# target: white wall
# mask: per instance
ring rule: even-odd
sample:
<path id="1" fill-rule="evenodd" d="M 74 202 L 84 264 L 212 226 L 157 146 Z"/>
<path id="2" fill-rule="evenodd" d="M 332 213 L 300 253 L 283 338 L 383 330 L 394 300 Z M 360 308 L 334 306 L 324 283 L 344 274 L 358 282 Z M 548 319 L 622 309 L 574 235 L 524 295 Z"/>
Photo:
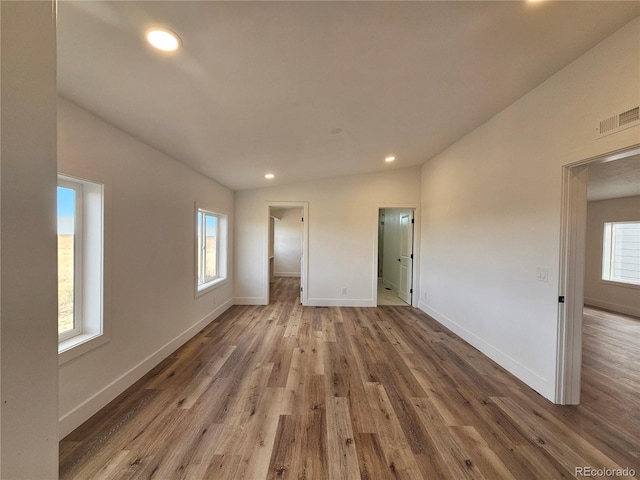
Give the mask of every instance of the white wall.
<path id="1" fill-rule="evenodd" d="M 59 409 L 61 436 L 68 433 L 154 366 L 232 304 L 232 263 L 229 270 L 230 281 L 211 292 L 195 298 L 195 241 L 195 204 L 212 211 L 229 215 L 229 258 L 233 259 L 233 192 L 144 144 L 71 103 L 60 98 L 58 122 L 58 170 L 62 172 L 90 179 L 94 176 L 108 179 L 111 202 L 106 205 L 111 222 L 111 233 L 107 232 L 107 255 L 111 258 L 110 273 L 111 303 L 104 308 L 111 313 L 111 338 L 108 343 L 61 366 L 59 373 Z"/>
<path id="2" fill-rule="evenodd" d="M 301 270 L 302 238 L 302 208 L 289 208 L 277 210 L 279 220 L 275 221 L 274 228 L 274 252 L 275 276 L 286 277 L 299 277 Z"/>
<path id="3" fill-rule="evenodd" d="M 588 202 L 587 207 L 587 225 L 585 271 L 585 304 L 603 308 L 630 315 L 640 316 L 640 287 L 631 285 L 602 281 L 602 274 L 603 234 L 604 223 L 609 222 L 640 221 L 640 196 L 634 196 L 600 201 Z"/>
<path id="4" fill-rule="evenodd" d="M 425 164 L 422 169 L 422 237 L 420 271 L 420 307 L 549 399 L 554 399 L 555 387 L 558 315 L 560 230 L 562 166 L 640 142 L 640 128 L 636 127 L 596 140 L 595 128 L 601 118 L 639 103 L 640 53 L 640 19 L 629 24 L 480 127 Z M 536 281 L 536 267 L 549 267 L 549 282 Z"/>
<path id="5" fill-rule="evenodd" d="M 265 304 L 265 275 L 267 247 L 267 225 L 266 202 L 291 201 L 309 201 L 308 225 L 309 231 L 309 281 L 307 286 L 310 305 L 375 306 L 375 292 L 377 255 L 378 211 L 381 207 L 407 204 L 418 205 L 420 198 L 420 184 L 419 167 L 372 174 L 348 176 L 300 183 L 293 185 L 235 192 L 236 232 L 235 294 L 237 303 Z M 347 288 L 347 294 L 342 295 L 342 288 Z"/>
<path id="6" fill-rule="evenodd" d="M 36 2 L 0 2 L 1 36 L 0 165 L 0 245 L 0 313 L 0 478 L 10 480 L 49 480 L 58 478 L 57 397 L 57 294 L 56 209 L 56 40 L 53 1 Z"/>

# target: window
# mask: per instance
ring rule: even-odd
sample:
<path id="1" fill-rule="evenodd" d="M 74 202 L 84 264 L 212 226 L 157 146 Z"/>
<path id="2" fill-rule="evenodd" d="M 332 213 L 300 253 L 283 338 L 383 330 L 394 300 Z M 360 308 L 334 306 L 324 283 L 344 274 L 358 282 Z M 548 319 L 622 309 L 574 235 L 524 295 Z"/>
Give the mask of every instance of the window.
<path id="1" fill-rule="evenodd" d="M 58 323 L 59 353 L 64 355 L 62 363 L 106 341 L 103 312 L 104 296 L 104 185 L 63 175 L 59 175 L 57 193 L 58 257 Z M 72 349 L 77 351 L 69 353 Z"/>
<path id="2" fill-rule="evenodd" d="M 226 216 L 216 213 L 198 208 L 196 215 L 196 264 L 197 292 L 201 292 L 209 288 L 222 282 L 226 279 Z"/>
<path id="3" fill-rule="evenodd" d="M 640 222 L 612 222 L 604 224 L 603 255 L 603 265 L 602 276 L 603 280 L 625 283 L 629 284 L 640 285 Z"/>
<path id="4" fill-rule="evenodd" d="M 82 205 L 83 189 L 81 183 L 60 179 L 58 183 L 57 194 L 58 263 L 58 330 L 59 340 L 63 340 L 79 334 L 82 330 Z"/>

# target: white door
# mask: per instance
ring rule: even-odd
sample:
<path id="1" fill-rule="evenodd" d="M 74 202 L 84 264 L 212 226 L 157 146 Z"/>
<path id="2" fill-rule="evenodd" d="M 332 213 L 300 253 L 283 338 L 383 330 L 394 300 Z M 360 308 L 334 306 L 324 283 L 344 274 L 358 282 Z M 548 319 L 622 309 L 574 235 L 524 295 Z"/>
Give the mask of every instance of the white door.
<path id="1" fill-rule="evenodd" d="M 301 209 L 301 245 L 300 268 L 300 304 L 302 304 L 303 292 L 306 287 L 305 283 L 306 275 L 304 261 L 304 255 L 305 257 L 304 250 L 305 246 L 304 237 L 304 222 L 305 220 L 303 216 L 305 210 Z"/>
<path id="2" fill-rule="evenodd" d="M 400 256 L 398 260 L 400 263 L 400 274 L 398 296 L 404 301 L 410 305 L 412 304 L 412 287 L 413 265 L 413 210 L 407 210 L 400 213 Z"/>

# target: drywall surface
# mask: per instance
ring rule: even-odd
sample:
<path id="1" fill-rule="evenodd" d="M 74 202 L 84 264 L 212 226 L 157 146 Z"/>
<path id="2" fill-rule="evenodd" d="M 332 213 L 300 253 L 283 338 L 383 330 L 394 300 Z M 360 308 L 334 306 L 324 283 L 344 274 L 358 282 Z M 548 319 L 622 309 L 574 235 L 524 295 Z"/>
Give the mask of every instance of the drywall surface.
<path id="1" fill-rule="evenodd" d="M 235 290 L 236 303 L 266 304 L 265 274 L 267 249 L 268 215 L 267 202 L 309 201 L 308 225 L 309 229 L 308 261 L 309 265 L 308 293 L 309 305 L 375 306 L 375 291 L 377 256 L 378 214 L 379 208 L 409 204 L 419 206 L 420 194 L 420 168 L 416 167 L 380 173 L 339 177 L 284 186 L 235 192 L 236 239 Z"/>
<path id="2" fill-rule="evenodd" d="M 0 478 L 9 480 L 49 480 L 58 478 L 57 389 L 57 264 L 55 223 L 56 159 L 56 37 L 53 1 L 37 2 L 0 2 L 1 64 L 0 136 L 2 140 L 0 148 L 0 234 L 1 238 L 0 283 L 1 320 L 0 326 Z"/>
<path id="3" fill-rule="evenodd" d="M 622 111 L 640 103 L 640 20 L 636 19 L 439 155 L 428 161 L 422 167 L 422 203 L 420 281 L 420 307 L 546 397 L 554 400 L 558 335 L 558 304 L 562 166 L 640 143 L 640 128 L 634 127 L 597 140 L 594 132 L 600 120 L 617 111 Z M 548 281 L 536 281 L 536 267 L 549 268 Z"/>
<path id="4" fill-rule="evenodd" d="M 274 224 L 274 272 L 275 276 L 286 277 L 299 277 L 301 270 L 302 240 L 302 208 L 278 209 L 278 219 Z"/>
<path id="5" fill-rule="evenodd" d="M 588 202 L 587 209 L 586 251 L 585 266 L 585 304 L 603 308 L 630 315 L 640 316 L 640 286 L 603 281 L 602 276 L 603 234 L 605 222 L 615 222 L 640 221 L 640 196 L 634 196 L 607 200 Z"/>
<path id="6" fill-rule="evenodd" d="M 232 304 L 233 212 L 233 192 L 144 144 L 64 99 L 60 99 L 58 122 L 58 171 L 90 180 L 95 177 L 106 182 L 107 197 L 104 216 L 111 221 L 105 237 L 106 270 L 105 289 L 110 291 L 110 301 L 105 302 L 105 312 L 111 319 L 111 333 L 109 342 L 61 366 L 59 373 L 59 407 L 61 435 L 68 433 L 131 384 Z M 196 202 L 201 208 L 228 215 L 228 238 L 229 281 L 214 290 L 195 297 L 195 214 Z"/>

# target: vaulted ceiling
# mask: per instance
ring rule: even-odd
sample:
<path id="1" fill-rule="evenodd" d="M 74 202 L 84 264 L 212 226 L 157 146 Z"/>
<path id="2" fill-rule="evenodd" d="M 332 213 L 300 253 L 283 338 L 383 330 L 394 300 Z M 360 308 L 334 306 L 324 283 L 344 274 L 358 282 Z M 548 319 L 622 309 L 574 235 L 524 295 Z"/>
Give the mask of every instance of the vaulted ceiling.
<path id="1" fill-rule="evenodd" d="M 58 7 L 58 70 L 59 94 L 177 160 L 235 190 L 422 164 L 477 127 L 640 14 L 640 2 L 513 2 L 509 1 L 363 2 L 196 2 L 174 1 L 147 2 L 61 1 Z M 162 54 L 145 43 L 144 31 L 151 26 L 169 27 L 181 37 L 183 47 L 174 54 Z M 383 161 L 391 153 L 398 159 L 390 165 Z M 274 180 L 264 180 L 267 172 L 275 173 Z"/>

